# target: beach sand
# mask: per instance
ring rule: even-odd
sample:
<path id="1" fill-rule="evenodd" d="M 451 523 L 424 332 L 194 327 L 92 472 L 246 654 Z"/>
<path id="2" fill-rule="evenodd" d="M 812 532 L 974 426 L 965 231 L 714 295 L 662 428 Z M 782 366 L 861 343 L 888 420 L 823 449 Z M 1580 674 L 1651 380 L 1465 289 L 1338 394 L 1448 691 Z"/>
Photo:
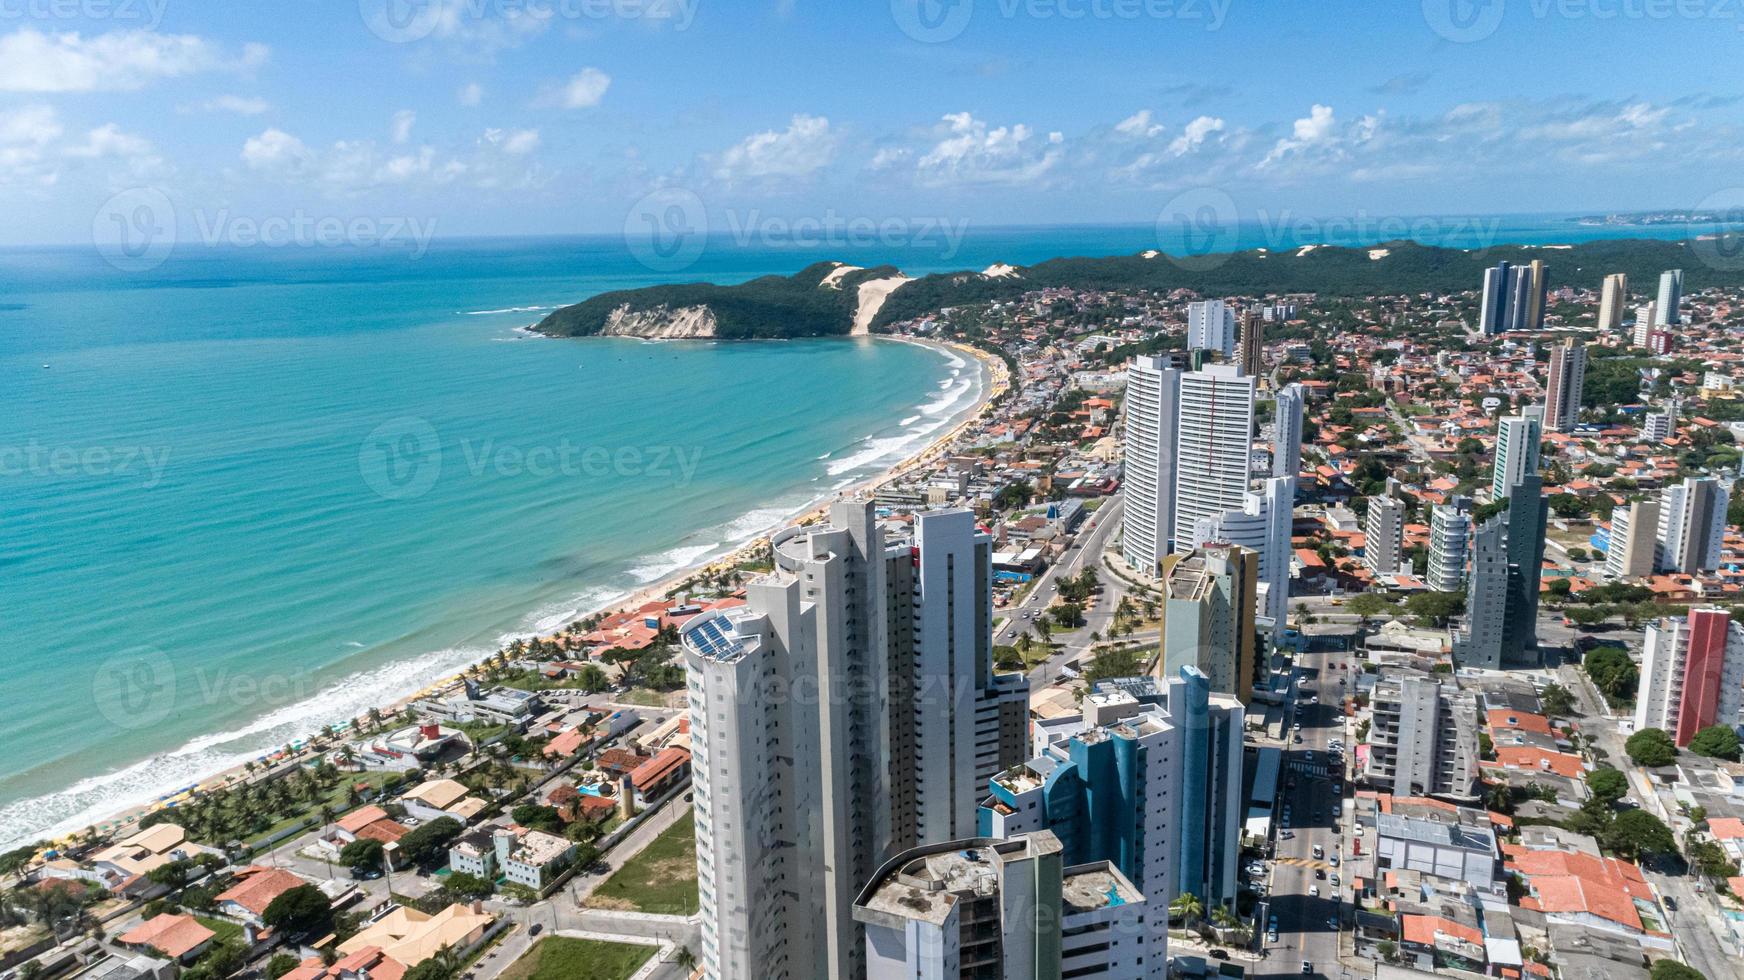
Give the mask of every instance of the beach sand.
<path id="1" fill-rule="evenodd" d="M 814 522 L 824 517 L 833 501 L 871 491 L 933 461 L 987 412 L 993 401 L 1010 387 L 1011 380 L 1004 360 L 971 346 L 909 337 L 888 336 L 879 338 L 915 344 L 973 358 L 987 369 L 987 379 L 978 402 L 957 422 L 914 454 L 880 473 L 822 497 L 777 522 L 724 556 L 678 570 L 602 608 L 578 614 L 578 619 L 604 612 L 630 609 L 671 597 L 695 579 L 730 570 L 756 555 L 777 531 L 796 524 Z M 429 697 L 459 690 L 465 674 L 479 665 L 482 661 L 380 707 L 384 719 L 396 717 L 412 704 Z M 141 817 L 162 807 L 164 800 L 153 804 L 134 807 L 92 823 L 89 828 L 122 837 Z M 232 786 L 249 778 L 245 766 L 236 766 L 213 774 L 197 782 L 191 790 L 173 796 L 174 801 L 196 793 Z M 293 757 L 269 756 L 269 765 L 258 770 L 262 774 L 275 767 L 312 760 L 328 751 L 305 749 Z M 54 843 L 61 846 L 84 831 L 65 835 Z M 353 719 L 354 726 L 367 718 L 366 714 Z M 303 741 L 312 741 L 316 733 L 309 733 Z"/>

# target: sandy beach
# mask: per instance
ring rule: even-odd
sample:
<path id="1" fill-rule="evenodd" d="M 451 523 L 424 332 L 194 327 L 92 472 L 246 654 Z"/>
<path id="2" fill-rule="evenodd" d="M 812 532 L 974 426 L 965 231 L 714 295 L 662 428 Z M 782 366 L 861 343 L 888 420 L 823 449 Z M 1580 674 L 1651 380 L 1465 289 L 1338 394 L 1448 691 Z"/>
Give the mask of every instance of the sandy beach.
<path id="1" fill-rule="evenodd" d="M 1005 361 L 984 351 L 965 345 L 908 337 L 887 336 L 878 339 L 914 344 L 973 359 L 986 369 L 986 382 L 975 405 L 965 411 L 962 417 L 913 454 L 873 476 L 821 496 L 774 523 L 725 555 L 677 570 L 621 598 L 578 613 L 576 619 L 635 607 L 672 597 L 696 579 L 732 569 L 757 554 L 777 531 L 798 523 L 810 523 L 823 517 L 832 501 L 874 490 L 932 461 L 986 413 L 993 400 L 1008 390 L 1012 382 Z M 459 689 L 465 674 L 483 662 L 478 661 L 437 681 L 410 692 L 388 703 L 376 706 L 384 717 L 395 717 L 416 701 Z M 143 816 L 165 806 L 165 800 L 129 808 L 92 822 L 83 830 L 61 835 L 56 844 L 93 830 L 120 835 Z M 187 790 L 167 798 L 172 802 L 197 793 L 230 786 L 249 778 L 244 764 L 211 773 Z M 267 757 L 271 767 L 306 761 L 325 753 L 304 749 L 292 756 L 274 755 Z M 301 741 L 309 741 L 319 733 L 306 732 Z M 368 717 L 366 713 L 353 719 L 353 725 Z"/>

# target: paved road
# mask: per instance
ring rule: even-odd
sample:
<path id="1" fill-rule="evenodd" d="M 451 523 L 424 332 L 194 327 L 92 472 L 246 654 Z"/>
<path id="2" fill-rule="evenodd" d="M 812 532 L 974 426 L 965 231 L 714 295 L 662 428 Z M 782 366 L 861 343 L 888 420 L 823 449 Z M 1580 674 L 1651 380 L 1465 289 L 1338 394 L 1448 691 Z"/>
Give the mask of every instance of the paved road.
<path id="1" fill-rule="evenodd" d="M 1063 577 L 1069 578 L 1077 575 L 1084 567 L 1095 567 L 1114 530 L 1120 526 L 1124 505 L 1123 496 L 1118 492 L 1106 499 L 1102 506 L 1087 518 L 1073 546 L 1067 549 L 1059 561 L 1044 571 L 1019 605 L 996 611 L 996 615 L 1008 617 L 1008 621 L 995 633 L 994 644 L 1011 645 L 1041 616 L 1057 597 L 1056 583 Z M 1111 605 L 1099 626 L 1092 611 L 1085 615 L 1090 624 L 1081 631 L 1087 637 L 1090 630 L 1105 630 L 1113 615 Z M 1110 576 L 1099 572 L 1106 593 L 1114 591 L 1115 584 L 1108 581 Z"/>
<path id="2" fill-rule="evenodd" d="M 1348 974 L 1337 962 L 1339 920 L 1343 909 L 1340 893 L 1349 886 L 1343 879 L 1344 836 L 1333 829 L 1348 830 L 1342 804 L 1343 763 L 1330 755 L 1326 744 L 1332 737 L 1344 737 L 1343 718 L 1337 709 L 1341 688 L 1336 682 L 1346 671 L 1331 671 L 1333 663 L 1348 663 L 1347 653 L 1308 653 L 1297 659 L 1300 676 L 1292 724 L 1299 724 L 1302 743 L 1287 746 L 1277 842 L 1271 876 L 1266 931 L 1276 919 L 1278 943 L 1265 942 L 1268 954 L 1255 973 L 1259 976 L 1301 976 L 1305 960 L 1315 976 L 1341 978 Z M 1334 873 L 1340 876 L 1341 886 L 1335 889 L 1330 882 Z M 1323 859 L 1313 857 L 1314 846 L 1322 847 Z M 1308 703 L 1317 694 L 1325 703 Z"/>

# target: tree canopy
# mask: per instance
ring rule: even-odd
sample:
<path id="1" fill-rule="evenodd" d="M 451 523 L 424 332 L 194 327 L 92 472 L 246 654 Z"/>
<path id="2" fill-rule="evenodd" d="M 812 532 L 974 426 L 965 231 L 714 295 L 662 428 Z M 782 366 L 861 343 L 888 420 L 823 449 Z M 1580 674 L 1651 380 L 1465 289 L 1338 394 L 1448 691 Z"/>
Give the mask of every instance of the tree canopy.
<path id="1" fill-rule="evenodd" d="M 1651 768 L 1669 765 L 1674 761 L 1678 750 L 1671 736 L 1662 729 L 1646 728 L 1633 733 L 1625 743 L 1625 751 L 1636 764 Z"/>
<path id="2" fill-rule="evenodd" d="M 1705 757 L 1716 758 L 1732 761 L 1738 761 L 1740 757 L 1740 742 L 1736 732 L 1729 725 L 1717 724 L 1699 730 L 1692 738 L 1688 747 L 1694 753 Z"/>

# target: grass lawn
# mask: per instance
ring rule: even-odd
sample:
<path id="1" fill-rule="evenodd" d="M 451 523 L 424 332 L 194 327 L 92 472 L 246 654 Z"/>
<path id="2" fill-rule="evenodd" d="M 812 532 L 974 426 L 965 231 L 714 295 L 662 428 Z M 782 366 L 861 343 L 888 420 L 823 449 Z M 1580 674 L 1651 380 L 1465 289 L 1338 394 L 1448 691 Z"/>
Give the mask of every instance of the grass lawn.
<path id="1" fill-rule="evenodd" d="M 696 875 L 694 817 L 687 812 L 679 821 L 669 828 L 595 890 L 585 902 L 589 907 L 673 915 L 693 915 L 699 910 L 698 885 Z"/>
<path id="2" fill-rule="evenodd" d="M 243 927 L 236 923 L 221 919 L 197 915 L 193 917 L 201 924 L 215 933 L 214 943 L 220 943 L 230 939 L 242 939 L 244 934 Z"/>
<path id="3" fill-rule="evenodd" d="M 661 708 L 671 707 L 672 692 L 661 692 L 645 688 L 632 688 L 614 699 L 622 703 Z"/>
<path id="4" fill-rule="evenodd" d="M 656 951 L 656 947 L 553 936 L 542 939 L 500 975 L 500 980 L 624 980 L 634 974 Z"/>
<path id="5" fill-rule="evenodd" d="M 312 817 L 318 817 L 320 804 L 324 801 L 335 810 L 336 819 L 351 809 L 347 804 L 347 787 L 356 784 L 365 784 L 378 791 L 397 774 L 389 772 L 372 771 L 360 773 L 344 773 L 335 787 L 311 802 L 296 801 L 288 813 L 280 814 L 273 824 L 263 832 L 249 835 L 246 839 L 253 846 L 258 845 L 278 833 L 290 827 L 303 824 Z"/>

